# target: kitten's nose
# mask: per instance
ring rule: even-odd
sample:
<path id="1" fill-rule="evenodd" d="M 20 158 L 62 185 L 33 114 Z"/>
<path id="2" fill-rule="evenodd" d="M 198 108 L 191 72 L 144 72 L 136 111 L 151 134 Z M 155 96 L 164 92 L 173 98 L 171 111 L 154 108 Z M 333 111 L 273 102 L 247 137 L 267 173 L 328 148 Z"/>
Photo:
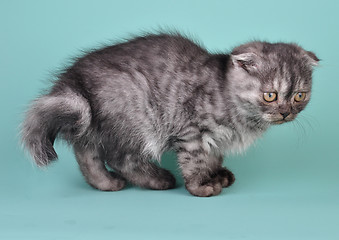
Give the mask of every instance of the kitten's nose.
<path id="1" fill-rule="evenodd" d="M 283 117 L 284 119 L 291 113 L 287 112 L 284 112 L 280 113 Z"/>

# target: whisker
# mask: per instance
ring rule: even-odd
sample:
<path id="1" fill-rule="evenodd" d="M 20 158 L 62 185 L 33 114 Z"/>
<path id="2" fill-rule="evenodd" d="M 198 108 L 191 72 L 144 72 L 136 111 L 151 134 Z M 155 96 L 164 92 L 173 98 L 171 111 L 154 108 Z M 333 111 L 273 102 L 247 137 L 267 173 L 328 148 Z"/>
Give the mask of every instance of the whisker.
<path id="1" fill-rule="evenodd" d="M 306 136 L 306 132 L 305 129 L 298 119 L 295 119 L 293 122 L 293 126 L 295 127 L 298 138 L 298 147 L 300 147 L 303 143 Z"/>
<path id="2" fill-rule="evenodd" d="M 309 126 L 313 133 L 314 132 L 316 131 L 314 130 L 317 129 L 320 125 L 316 118 L 315 118 L 310 115 L 307 116 L 306 114 L 303 114 L 298 117 L 301 118 L 301 120 L 302 120 Z M 317 127 L 315 128 L 314 129 L 313 125 L 314 123 Z"/>

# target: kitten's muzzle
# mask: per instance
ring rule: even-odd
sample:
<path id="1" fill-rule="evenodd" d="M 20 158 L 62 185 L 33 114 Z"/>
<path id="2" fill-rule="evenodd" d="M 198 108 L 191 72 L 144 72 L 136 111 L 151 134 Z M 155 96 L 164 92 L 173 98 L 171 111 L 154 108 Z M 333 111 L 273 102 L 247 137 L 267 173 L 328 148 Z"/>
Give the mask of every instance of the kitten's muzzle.
<path id="1" fill-rule="evenodd" d="M 291 113 L 289 112 L 282 112 L 280 113 L 283 117 L 283 119 L 287 119 L 285 118 Z"/>
<path id="2" fill-rule="evenodd" d="M 297 114 L 293 114 L 289 112 L 284 112 L 279 114 L 281 115 L 277 118 L 273 118 L 271 122 L 273 124 L 281 124 L 287 122 L 289 122 L 295 119 L 296 115 Z"/>

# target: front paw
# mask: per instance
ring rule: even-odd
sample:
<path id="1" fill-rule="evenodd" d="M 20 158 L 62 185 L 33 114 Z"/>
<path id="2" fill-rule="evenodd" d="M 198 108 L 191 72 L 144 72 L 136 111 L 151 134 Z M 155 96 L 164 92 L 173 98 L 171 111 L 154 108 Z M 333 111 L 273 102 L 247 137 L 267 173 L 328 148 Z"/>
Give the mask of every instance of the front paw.
<path id="1" fill-rule="evenodd" d="M 218 195 L 222 190 L 222 186 L 220 182 L 215 179 L 211 179 L 207 181 L 200 184 L 201 183 L 194 182 L 186 183 L 186 187 L 187 189 L 192 195 L 202 197 L 208 197 Z"/>
<path id="2" fill-rule="evenodd" d="M 234 183 L 235 179 L 235 177 L 233 173 L 229 170 L 226 168 L 220 168 L 217 173 L 217 177 L 223 188 L 229 187 L 230 186 Z"/>

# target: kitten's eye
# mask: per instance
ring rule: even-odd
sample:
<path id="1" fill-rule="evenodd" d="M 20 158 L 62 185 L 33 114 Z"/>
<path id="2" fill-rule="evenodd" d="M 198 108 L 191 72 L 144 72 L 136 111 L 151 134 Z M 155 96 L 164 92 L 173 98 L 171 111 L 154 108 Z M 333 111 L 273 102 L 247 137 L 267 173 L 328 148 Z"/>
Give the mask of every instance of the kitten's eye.
<path id="1" fill-rule="evenodd" d="M 277 93 L 271 92 L 269 93 L 264 93 L 264 94 L 263 96 L 265 101 L 268 102 L 272 102 L 277 100 Z"/>
<path id="2" fill-rule="evenodd" d="M 300 92 L 296 94 L 294 98 L 296 102 L 300 102 L 305 100 L 306 96 L 306 93 L 302 92 Z"/>

